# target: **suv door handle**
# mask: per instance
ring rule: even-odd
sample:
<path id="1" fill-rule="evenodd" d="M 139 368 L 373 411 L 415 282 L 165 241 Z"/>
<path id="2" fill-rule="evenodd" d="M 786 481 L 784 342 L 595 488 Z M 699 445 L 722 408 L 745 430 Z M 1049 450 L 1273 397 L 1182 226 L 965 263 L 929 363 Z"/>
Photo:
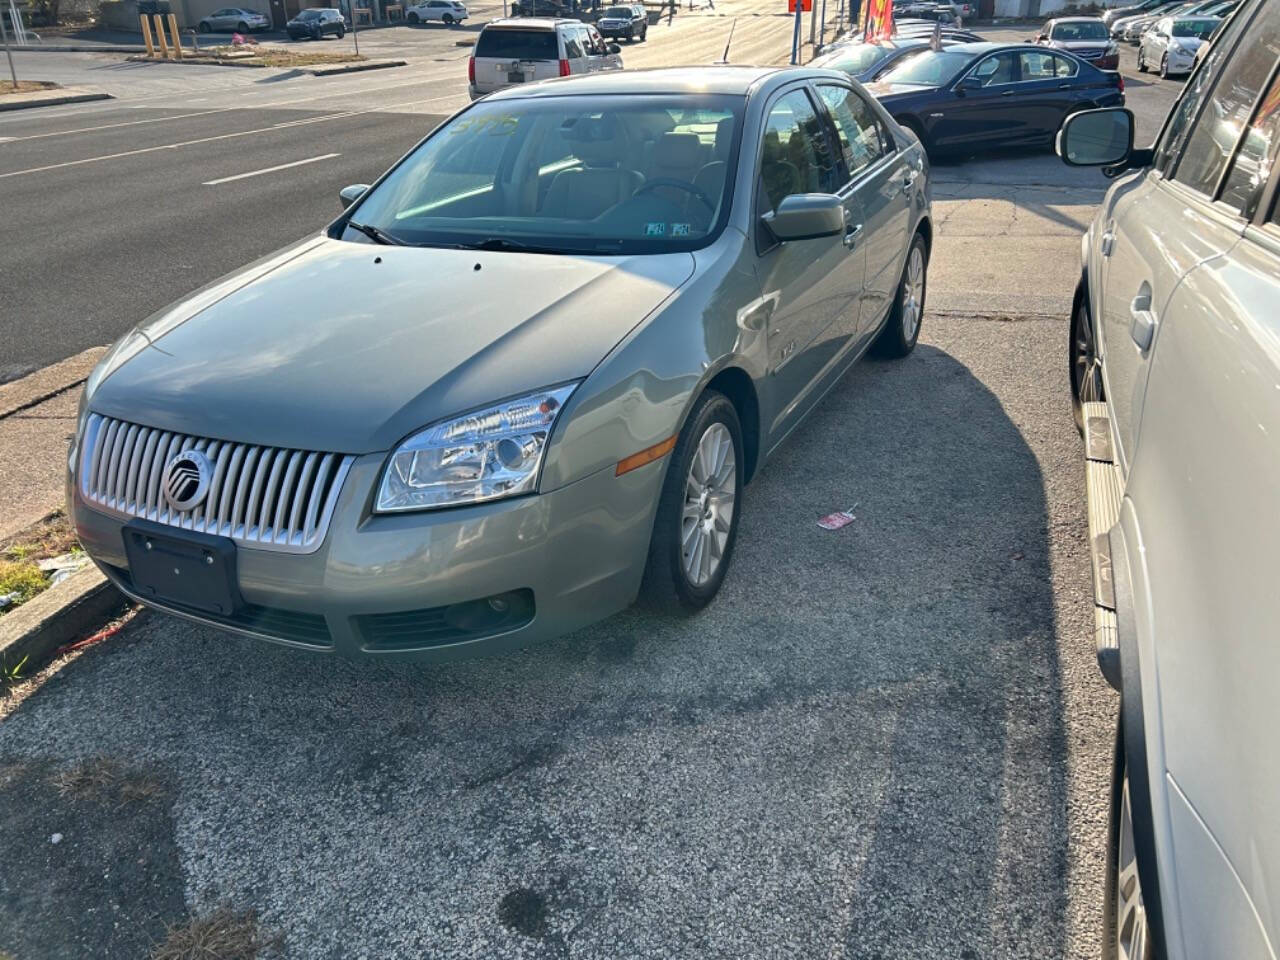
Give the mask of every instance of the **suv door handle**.
<path id="1" fill-rule="evenodd" d="M 863 231 L 863 224 L 848 224 L 845 228 L 843 242 L 845 247 L 851 249 L 855 247 L 857 240 L 861 235 Z"/>
<path id="2" fill-rule="evenodd" d="M 915 183 L 918 173 L 913 171 L 905 175 L 902 187 L 903 193 L 909 193 Z"/>
<path id="3" fill-rule="evenodd" d="M 1151 310 L 1151 296 L 1149 292 L 1140 294 L 1132 300 L 1130 309 L 1131 313 L 1130 336 L 1143 353 L 1149 349 L 1153 341 L 1156 324 L 1156 319 Z"/>

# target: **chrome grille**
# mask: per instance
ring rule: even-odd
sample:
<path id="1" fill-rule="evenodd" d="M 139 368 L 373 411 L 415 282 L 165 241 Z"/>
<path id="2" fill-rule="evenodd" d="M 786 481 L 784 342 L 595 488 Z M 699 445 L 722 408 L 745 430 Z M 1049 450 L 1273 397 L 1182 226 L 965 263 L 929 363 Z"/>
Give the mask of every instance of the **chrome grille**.
<path id="1" fill-rule="evenodd" d="M 163 431 L 91 413 L 85 426 L 78 479 L 84 501 L 117 515 L 141 518 L 187 530 L 229 537 L 244 546 L 305 554 L 318 548 L 329 525 L 343 482 L 355 457 L 227 442 Z M 189 511 L 171 509 L 160 488 L 165 465 L 180 453 L 199 450 L 213 463 L 213 473 L 204 501 Z"/>

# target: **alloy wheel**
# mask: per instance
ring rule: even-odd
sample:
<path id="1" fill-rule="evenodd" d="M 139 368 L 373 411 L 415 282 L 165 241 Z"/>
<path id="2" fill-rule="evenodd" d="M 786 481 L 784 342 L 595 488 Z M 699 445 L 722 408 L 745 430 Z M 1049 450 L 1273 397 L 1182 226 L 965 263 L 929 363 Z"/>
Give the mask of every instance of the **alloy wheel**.
<path id="1" fill-rule="evenodd" d="M 681 550 L 685 573 L 692 585 L 703 586 L 715 576 L 723 560 L 726 543 L 731 529 L 736 497 L 736 462 L 732 435 L 723 423 L 717 422 L 710 425 L 700 439 L 694 452 L 686 480 L 685 497 L 681 520 Z"/>
<path id="2" fill-rule="evenodd" d="M 1129 786 L 1127 774 L 1122 785 L 1121 805 L 1116 857 L 1115 917 L 1116 921 L 1115 939 L 1117 960 L 1150 960 L 1152 950 L 1137 864 Z"/>
<path id="3" fill-rule="evenodd" d="M 1074 352 L 1072 372 L 1078 400 L 1082 403 L 1101 401 L 1103 397 L 1101 374 L 1101 366 L 1096 349 L 1096 344 L 1088 311 L 1082 301 L 1077 307 L 1073 340 Z"/>
<path id="4" fill-rule="evenodd" d="M 914 339 L 919 325 L 924 293 L 925 277 L 924 256 L 923 251 L 919 245 L 912 247 L 901 292 L 902 304 L 901 314 L 904 340 L 909 343 Z"/>

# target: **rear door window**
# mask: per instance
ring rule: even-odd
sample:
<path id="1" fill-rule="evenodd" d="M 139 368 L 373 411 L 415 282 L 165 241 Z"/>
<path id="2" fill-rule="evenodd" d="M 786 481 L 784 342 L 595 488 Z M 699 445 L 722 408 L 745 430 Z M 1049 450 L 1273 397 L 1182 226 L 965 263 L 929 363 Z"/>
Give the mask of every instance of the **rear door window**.
<path id="1" fill-rule="evenodd" d="M 583 57 L 584 53 L 579 35 L 578 30 L 573 28 L 566 28 L 564 33 L 565 53 L 566 59 L 579 59 Z"/>
<path id="2" fill-rule="evenodd" d="M 1262 98 L 1251 122 L 1246 128 L 1222 191 L 1221 200 L 1241 212 L 1247 217 L 1251 217 L 1261 196 L 1261 192 L 1268 179 L 1280 145 L 1280 71 L 1272 77 L 1269 88 Z"/>
<path id="3" fill-rule="evenodd" d="M 488 58 L 534 60 L 559 60 L 555 33 L 549 30 L 489 29 L 482 32 L 476 44 L 475 57 Z"/>
<path id="4" fill-rule="evenodd" d="M 824 84 L 818 86 L 819 94 L 827 107 L 835 127 L 849 175 L 851 179 L 873 164 L 889 151 L 889 138 L 872 109 L 857 93 L 844 87 Z"/>
<path id="5" fill-rule="evenodd" d="M 1026 81 L 1040 81 L 1053 79 L 1058 75 L 1056 71 L 1056 61 L 1060 59 L 1049 53 L 1030 52 L 1019 53 L 1021 73 L 1021 80 Z"/>

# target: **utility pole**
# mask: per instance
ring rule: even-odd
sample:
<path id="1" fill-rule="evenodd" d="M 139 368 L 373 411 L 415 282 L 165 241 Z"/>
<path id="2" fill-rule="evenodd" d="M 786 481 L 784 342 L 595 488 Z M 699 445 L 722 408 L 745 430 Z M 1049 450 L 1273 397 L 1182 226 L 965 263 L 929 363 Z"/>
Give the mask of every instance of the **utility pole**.
<path id="1" fill-rule="evenodd" d="M 798 65 L 801 41 L 802 21 L 802 0 L 792 0 L 795 8 L 795 15 L 793 31 L 793 38 L 790 65 Z"/>
<path id="2" fill-rule="evenodd" d="M 816 38 L 816 24 L 818 8 L 817 0 L 812 0 L 811 5 L 810 31 L 809 40 L 811 47 L 815 44 Z"/>
<path id="3" fill-rule="evenodd" d="M 0 16 L 0 37 L 3 41 L 10 69 L 13 87 L 16 92 L 19 86 L 7 32 L 4 26 L 2 13 Z"/>
<path id="4" fill-rule="evenodd" d="M 352 20 L 352 29 L 355 55 L 359 57 L 358 38 L 358 17 L 356 0 L 351 0 L 350 5 Z"/>
<path id="5" fill-rule="evenodd" d="M 821 24 L 819 32 L 819 50 L 825 46 L 826 12 L 826 0 L 821 0 Z"/>

